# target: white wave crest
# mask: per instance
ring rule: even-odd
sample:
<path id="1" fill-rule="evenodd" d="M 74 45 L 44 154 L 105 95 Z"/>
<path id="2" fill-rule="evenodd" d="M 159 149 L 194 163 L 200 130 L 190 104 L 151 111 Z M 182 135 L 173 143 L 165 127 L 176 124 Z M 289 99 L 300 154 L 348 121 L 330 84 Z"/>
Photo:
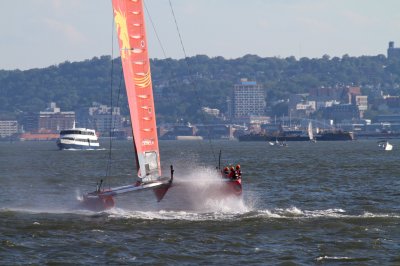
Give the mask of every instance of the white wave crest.
<path id="1" fill-rule="evenodd" d="M 316 261 L 328 261 L 326 260 L 331 261 L 341 261 L 352 260 L 354 259 L 349 257 L 345 257 L 329 256 L 321 256 L 316 258 Z"/>
<path id="2" fill-rule="evenodd" d="M 271 218 L 292 218 L 299 219 L 322 218 L 356 218 L 362 219 L 369 218 L 393 218 L 398 219 L 400 218 L 400 214 L 392 213 L 375 213 L 365 212 L 361 214 L 348 214 L 345 210 L 338 208 L 334 208 L 323 210 L 302 210 L 296 207 L 292 207 L 283 209 L 281 208 L 262 210 L 258 210 L 255 215 L 256 216 Z"/>

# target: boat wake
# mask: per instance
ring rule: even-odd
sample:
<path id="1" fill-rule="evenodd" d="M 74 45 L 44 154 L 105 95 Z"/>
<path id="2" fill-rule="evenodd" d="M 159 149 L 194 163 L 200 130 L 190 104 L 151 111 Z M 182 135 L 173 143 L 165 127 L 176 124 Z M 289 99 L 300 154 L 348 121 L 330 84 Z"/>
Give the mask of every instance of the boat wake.
<path id="1" fill-rule="evenodd" d="M 105 212 L 109 218 L 120 219 L 132 219 L 155 220 L 176 220 L 199 221 L 225 221 L 234 220 L 236 221 L 252 219 L 288 219 L 292 220 L 297 219 L 319 219 L 323 218 L 336 219 L 370 219 L 383 218 L 400 219 L 400 214 L 371 213 L 367 212 L 358 215 L 346 214 L 345 210 L 337 209 L 333 209 L 310 211 L 301 211 L 295 208 L 267 210 L 255 210 L 251 211 L 235 212 L 223 210 L 217 210 L 209 212 L 200 212 L 180 210 L 139 211 L 135 211 L 118 208 L 114 208 Z"/>
<path id="2" fill-rule="evenodd" d="M 344 210 L 339 208 L 328 209 L 322 210 L 302 210 L 296 207 L 291 207 L 284 209 L 280 208 L 272 209 L 258 210 L 255 212 L 247 214 L 249 215 L 245 218 L 266 218 L 289 219 L 313 219 L 322 218 L 345 219 L 357 219 L 380 218 L 389 218 L 400 219 L 400 213 L 373 213 L 365 211 L 359 214 L 352 214 L 348 213 Z"/>
<path id="3" fill-rule="evenodd" d="M 305 210 L 301 210 L 295 207 L 284 209 L 278 208 L 270 210 L 266 209 L 262 210 L 252 210 L 248 208 L 244 202 L 241 201 L 242 209 L 232 209 L 229 201 L 223 201 L 215 202 L 211 201 L 205 204 L 209 206 L 208 212 L 182 209 L 178 210 L 167 209 L 153 210 L 132 210 L 116 207 L 106 211 L 101 212 L 97 212 L 81 209 L 45 208 L 8 208 L 6 207 L 0 208 L 0 216 L 9 213 L 44 214 L 68 214 L 88 216 L 102 216 L 114 219 L 129 219 L 152 220 L 166 220 L 201 221 L 225 221 L 234 220 L 236 221 L 254 219 L 265 219 L 269 220 L 282 219 L 294 220 L 321 219 L 358 219 L 362 220 L 369 219 L 400 219 L 400 213 L 375 213 L 365 212 L 358 214 L 348 214 L 344 209 L 337 209 L 315 210 L 311 211 Z"/>
<path id="4" fill-rule="evenodd" d="M 128 211 L 124 209 L 115 208 L 108 211 L 109 218 L 124 219 L 132 219 L 155 220 L 175 220 L 198 221 L 228 220 L 236 218 L 238 215 L 237 213 L 221 212 L 200 213 L 191 211 L 171 211 L 163 210 L 155 212 L 156 211 Z"/>

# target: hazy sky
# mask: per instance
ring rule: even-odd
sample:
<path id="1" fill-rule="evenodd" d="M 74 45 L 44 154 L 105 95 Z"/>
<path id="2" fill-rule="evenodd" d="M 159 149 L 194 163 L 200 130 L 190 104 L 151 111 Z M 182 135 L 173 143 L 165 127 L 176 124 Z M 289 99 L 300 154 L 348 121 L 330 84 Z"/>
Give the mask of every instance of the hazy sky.
<path id="1" fill-rule="evenodd" d="M 256 54 L 263 57 L 275 56 L 286 57 L 321 57 L 325 54 L 340 57 L 345 54 L 352 56 L 386 54 L 388 41 L 395 41 L 395 46 L 400 48 L 400 0 L 206 0 L 171 0 L 188 56 L 199 54 L 205 54 L 211 57 L 220 56 L 227 58 L 236 58 L 248 54 Z M 67 61 L 79 61 L 102 55 L 110 55 L 119 56 L 113 32 L 111 0 L 0 0 L 0 30 L 0 69 L 18 69 L 41 68 Z M 146 0 L 145 2 L 168 58 L 182 58 L 183 54 L 175 27 L 168 0 Z M 147 21 L 147 29 L 150 46 L 150 57 L 155 58 L 165 58 L 149 21 Z"/>

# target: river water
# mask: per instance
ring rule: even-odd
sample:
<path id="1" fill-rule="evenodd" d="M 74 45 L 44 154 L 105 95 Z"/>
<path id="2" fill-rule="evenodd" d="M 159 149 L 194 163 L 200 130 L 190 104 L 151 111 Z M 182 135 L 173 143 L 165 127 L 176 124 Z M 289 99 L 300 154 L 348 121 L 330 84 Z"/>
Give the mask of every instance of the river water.
<path id="1" fill-rule="evenodd" d="M 136 172 L 131 143 L 127 141 L 113 141 L 111 155 L 107 143 L 103 143 L 104 151 L 58 151 L 54 142 L 28 142 L 0 143 L 0 265 L 29 264 L 65 264 L 80 265 L 97 264 L 124 265 L 128 264 L 167 265 L 225 265 L 229 264 L 256 265 L 308 265 L 312 264 L 389 265 L 400 265 L 400 140 L 393 140 L 394 151 L 380 151 L 375 140 L 360 140 L 351 142 L 291 142 L 288 147 L 272 147 L 263 142 L 208 141 L 160 141 L 161 160 L 166 169 L 173 163 L 175 170 L 175 183 L 162 202 L 158 203 L 150 191 L 125 195 L 118 198 L 116 207 L 108 211 L 96 213 L 80 208 L 78 203 L 82 193 L 93 190 L 100 179 L 104 179 L 106 186 L 123 185 L 132 182 Z M 223 164 L 241 163 L 243 176 L 243 197 L 213 197 L 206 193 L 217 177 L 215 170 L 220 148 Z M 110 175 L 106 177 L 107 162 L 111 162 Z"/>

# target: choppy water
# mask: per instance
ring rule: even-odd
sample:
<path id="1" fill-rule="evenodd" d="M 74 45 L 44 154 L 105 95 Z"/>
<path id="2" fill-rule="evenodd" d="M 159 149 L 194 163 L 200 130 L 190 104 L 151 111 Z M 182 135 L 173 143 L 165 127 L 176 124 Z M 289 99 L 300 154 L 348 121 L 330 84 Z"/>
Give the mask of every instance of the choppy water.
<path id="1" fill-rule="evenodd" d="M 246 265 L 308 265 L 312 264 L 389 265 L 400 265 L 400 159 L 400 141 L 393 140 L 394 150 L 389 152 L 379 150 L 375 141 L 292 143 L 286 148 L 272 147 L 260 142 L 212 142 L 215 153 L 222 147 L 224 161 L 228 163 L 240 162 L 243 170 L 243 198 L 214 199 L 207 196 L 207 188 L 215 177 L 213 169 L 216 164 L 207 142 L 164 141 L 160 143 L 162 162 L 166 167 L 174 163 L 176 184 L 160 204 L 150 192 L 126 195 L 117 199 L 117 207 L 107 212 L 96 213 L 79 209 L 77 200 L 84 191 L 94 190 L 97 181 L 105 175 L 109 151 L 58 151 L 53 142 L 32 142 L 0 143 L 0 264 L 82 264 L 215 265 L 239 264 Z M 133 156 L 130 142 L 114 142 L 112 156 L 113 160 L 111 177 L 106 179 L 108 185 L 126 184 L 134 175 Z"/>

